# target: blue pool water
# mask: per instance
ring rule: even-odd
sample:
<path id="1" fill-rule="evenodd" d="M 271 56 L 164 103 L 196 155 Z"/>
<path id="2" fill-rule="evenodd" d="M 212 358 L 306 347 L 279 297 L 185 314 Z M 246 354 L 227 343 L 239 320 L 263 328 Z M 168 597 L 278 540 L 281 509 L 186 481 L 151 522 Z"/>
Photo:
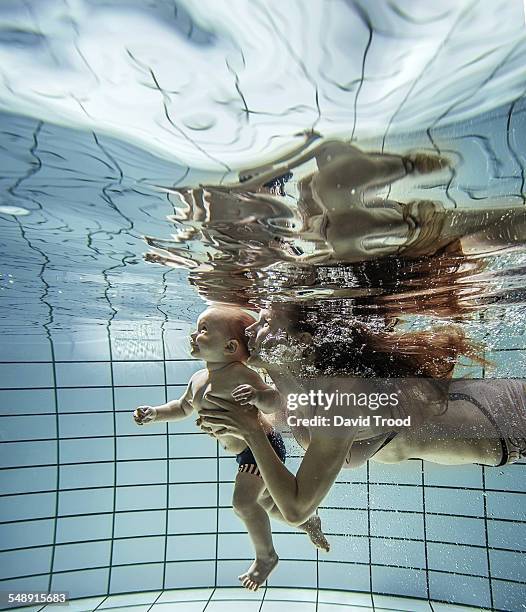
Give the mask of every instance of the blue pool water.
<path id="1" fill-rule="evenodd" d="M 171 189 L 234 184 L 242 170 L 270 162 L 300 142 L 305 131 L 352 141 L 360 150 L 398 154 L 416 150 L 443 155 L 454 161 L 444 173 L 386 185 L 382 195 L 396 201 L 434 200 L 449 210 L 478 210 L 525 205 L 526 40 L 521 2 L 443 2 L 433 7 L 413 2 L 164 2 L 45 1 L 4 2 L 0 7 L 0 498 L 0 590 L 38 591 L 67 590 L 72 598 L 93 597 L 78 610 L 134 605 L 142 609 L 223 610 L 214 600 L 229 600 L 230 609 L 298 609 L 327 610 L 339 600 L 324 590 L 361 592 L 351 604 L 366 609 L 429 609 L 427 603 L 381 600 L 382 594 L 517 612 L 526 603 L 526 491 L 524 462 L 498 469 L 479 466 L 443 467 L 416 460 L 393 466 L 371 463 L 341 475 L 319 509 L 333 549 L 323 556 L 291 527 L 273 525 L 281 563 L 268 582 L 268 606 L 260 592 L 236 606 L 231 588 L 252 559 L 247 536 L 230 506 L 236 462 L 191 422 L 152 425 L 146 432 L 136 428 L 130 413 L 139 404 L 159 404 L 178 396 L 200 364 L 190 356 L 188 338 L 211 286 L 198 282 L 217 253 L 202 235 L 183 233 L 203 230 Z M 458 366 L 454 376 L 521 378 L 526 372 L 524 245 L 490 255 L 481 276 L 467 276 L 471 287 L 483 286 L 488 302 L 462 323 L 467 333 L 485 344 L 489 366 Z M 271 266 L 272 274 L 249 277 L 242 294 L 252 305 L 295 298 L 306 288 L 317 298 L 327 295 L 322 280 L 310 285 Z M 192 265 L 164 266 L 148 262 L 146 235 L 162 241 Z M 202 589 L 190 607 L 188 594 L 122 601 L 103 598 L 121 593 L 158 593 L 174 589 Z M 408 317 L 409 325 L 424 327 L 444 317 L 432 310 Z M 302 449 L 289 440 L 290 470 L 298 467 Z M 221 295 L 238 296 L 237 287 L 220 278 Z M 295 179 L 287 187 L 291 202 Z M 241 207 L 236 222 L 248 213 Z"/>

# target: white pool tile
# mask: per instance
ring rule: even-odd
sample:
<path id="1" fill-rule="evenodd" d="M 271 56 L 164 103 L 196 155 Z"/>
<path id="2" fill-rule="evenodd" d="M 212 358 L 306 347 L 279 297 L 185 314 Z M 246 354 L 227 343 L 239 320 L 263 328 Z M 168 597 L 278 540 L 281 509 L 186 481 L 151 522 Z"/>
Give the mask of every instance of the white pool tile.
<path id="1" fill-rule="evenodd" d="M 160 603 L 155 604 L 148 612 L 203 612 L 206 602 L 196 601 L 181 601 L 179 602 L 167 602 L 159 604 Z"/>
<path id="2" fill-rule="evenodd" d="M 366 606 L 367 607 L 350 604 L 350 605 L 334 603 L 318 603 L 317 612 L 375 612 L 374 608 Z"/>
<path id="3" fill-rule="evenodd" d="M 367 608 L 372 608 L 373 604 L 372 597 L 370 593 L 351 592 L 331 590 L 320 590 L 318 599 L 319 603 L 338 604 L 343 604 L 349 606 Z"/>
<path id="4" fill-rule="evenodd" d="M 276 600 L 270 601 L 264 600 L 262 605 L 261 612 L 284 612 L 286 609 L 286 612 L 316 612 L 316 603 L 314 602 L 301 601 L 299 602 L 284 599 L 282 600 Z"/>
<path id="5" fill-rule="evenodd" d="M 93 612 L 106 598 L 104 595 L 99 597 L 93 597 L 74 600 L 70 601 L 67 606 L 55 604 L 48 605 L 44 609 L 45 612 Z"/>
<path id="6" fill-rule="evenodd" d="M 375 610 L 383 609 L 386 610 L 398 610 L 406 612 L 433 612 L 431 607 L 428 601 L 411 598 L 404 598 L 373 594 L 373 598 Z"/>
<path id="7" fill-rule="evenodd" d="M 270 587 L 266 589 L 265 597 L 265 601 L 284 600 L 295 602 L 316 602 L 316 591 L 313 589 L 302 589 L 274 588 Z"/>
<path id="8" fill-rule="evenodd" d="M 489 612 L 488 608 L 483 608 L 466 606 L 458 605 L 447 603 L 432 602 L 432 608 L 434 612 Z"/>
<path id="9" fill-rule="evenodd" d="M 156 605 L 171 602 L 186 602 L 191 601 L 208 602 L 214 590 L 213 588 L 197 588 L 195 589 L 177 589 L 165 590 L 156 602 Z"/>
<path id="10" fill-rule="evenodd" d="M 236 587 L 231 587 L 219 588 L 215 590 L 211 598 L 211 601 L 216 601 L 220 600 L 225 601 L 248 600 L 252 601 L 256 600 L 260 601 L 265 593 L 265 588 L 261 588 L 254 592 L 249 592 L 241 586 Z M 267 589 L 267 594 L 268 592 L 270 589 Z"/>
<path id="11" fill-rule="evenodd" d="M 118 595 L 112 595 L 105 599 L 101 605 L 96 610 L 103 610 L 111 608 L 113 612 L 117 608 L 124 606 L 137 606 L 145 604 L 153 604 L 159 596 L 162 591 L 150 591 L 148 592 L 131 593 Z"/>
<path id="12" fill-rule="evenodd" d="M 487 608 L 474 607 L 444 603 L 430 602 L 421 599 L 389 596 L 359 592 L 332 590 L 299 589 L 291 588 L 262 588 L 254 593 L 239 587 L 231 588 L 217 588 L 176 589 L 164 591 L 153 591 L 86 598 L 71 601 L 67 608 L 51 604 L 45 607 L 23 608 L 32 612 L 90 612 L 102 610 L 109 612 L 203 612 L 206 607 L 206 612 L 454 612 L 489 612 Z"/>
<path id="13" fill-rule="evenodd" d="M 123 605 L 119 605 L 115 607 L 105 608 L 109 612 L 149 612 L 151 608 L 151 604 L 131 605 L 124 603 Z M 97 608 L 97 612 L 98 610 L 101 608 Z"/>
<path id="14" fill-rule="evenodd" d="M 252 600 L 247 597 L 246 599 L 224 600 L 211 600 L 206 608 L 206 612 L 259 612 L 261 605 L 261 600 L 257 597 Z M 248 592 L 247 596 L 251 596 Z M 257 592 L 252 595 L 257 595 Z"/>

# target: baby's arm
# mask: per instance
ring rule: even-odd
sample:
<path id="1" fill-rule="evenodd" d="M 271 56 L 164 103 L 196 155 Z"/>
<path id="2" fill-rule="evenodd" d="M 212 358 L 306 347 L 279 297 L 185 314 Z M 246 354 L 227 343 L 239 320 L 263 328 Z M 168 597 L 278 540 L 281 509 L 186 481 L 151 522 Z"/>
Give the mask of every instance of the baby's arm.
<path id="1" fill-rule="evenodd" d="M 283 398 L 277 390 L 270 386 L 265 384 L 255 372 L 249 370 L 246 382 L 242 381 L 232 392 L 232 397 L 242 405 L 251 404 L 255 405 L 261 412 L 268 414 L 279 412 L 283 407 Z"/>
<path id="2" fill-rule="evenodd" d="M 165 404 L 153 407 L 151 406 L 141 406 L 136 409 L 133 414 L 135 422 L 139 425 L 143 425 L 155 422 L 160 422 L 178 420 L 185 418 L 193 412 L 192 397 L 192 379 L 191 379 L 184 393 L 180 399 L 170 401 Z"/>
<path id="3" fill-rule="evenodd" d="M 242 405 L 251 404 L 255 405 L 261 412 L 268 414 L 278 412 L 282 406 L 282 398 L 278 391 L 270 387 L 259 390 L 248 384 L 243 384 L 235 388 L 232 393 L 233 398 Z"/>

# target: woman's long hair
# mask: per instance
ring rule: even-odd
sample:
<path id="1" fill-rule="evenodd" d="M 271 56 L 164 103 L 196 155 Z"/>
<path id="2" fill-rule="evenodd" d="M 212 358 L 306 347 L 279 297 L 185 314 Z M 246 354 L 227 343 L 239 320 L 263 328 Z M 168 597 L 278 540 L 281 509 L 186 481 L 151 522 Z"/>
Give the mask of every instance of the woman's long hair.
<path id="1" fill-rule="evenodd" d="M 482 346 L 467 338 L 462 329 L 452 324 L 436 326 L 430 330 L 408 331 L 399 331 L 395 329 L 397 321 L 382 316 L 370 317 L 368 321 L 327 314 L 327 310 L 323 308 L 317 312 L 312 307 L 296 306 L 291 311 L 292 331 L 296 333 L 310 333 L 314 339 L 310 349 L 313 353 L 314 375 L 319 376 L 359 376 L 389 378 L 394 377 L 422 377 L 442 379 L 450 377 L 455 366 L 461 357 L 482 365 L 487 365 Z"/>
<path id="2" fill-rule="evenodd" d="M 345 342 L 339 346 L 322 343 L 316 349 L 316 366 L 322 371 L 344 372 L 350 368 L 356 374 L 367 374 L 382 377 L 411 377 L 446 378 L 450 377 L 455 366 L 462 356 L 480 364 L 486 363 L 481 354 L 483 349 L 467 338 L 463 331 L 456 326 L 450 325 L 437 326 L 430 330 L 406 332 L 390 330 L 371 330 L 365 325 L 355 322 L 353 332 L 353 343 Z"/>

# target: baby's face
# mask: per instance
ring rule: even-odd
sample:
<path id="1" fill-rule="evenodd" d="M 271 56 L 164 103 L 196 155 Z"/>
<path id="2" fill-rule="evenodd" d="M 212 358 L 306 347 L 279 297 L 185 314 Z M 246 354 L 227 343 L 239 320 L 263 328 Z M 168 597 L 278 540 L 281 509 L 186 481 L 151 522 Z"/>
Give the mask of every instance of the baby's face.
<path id="1" fill-rule="evenodd" d="M 192 333 L 190 337 L 191 345 L 191 355 L 205 361 L 214 362 L 220 362 L 225 360 L 226 353 L 225 353 L 229 338 L 226 314 L 220 310 L 211 308 L 202 313 L 198 319 L 197 324 L 197 330 Z"/>

